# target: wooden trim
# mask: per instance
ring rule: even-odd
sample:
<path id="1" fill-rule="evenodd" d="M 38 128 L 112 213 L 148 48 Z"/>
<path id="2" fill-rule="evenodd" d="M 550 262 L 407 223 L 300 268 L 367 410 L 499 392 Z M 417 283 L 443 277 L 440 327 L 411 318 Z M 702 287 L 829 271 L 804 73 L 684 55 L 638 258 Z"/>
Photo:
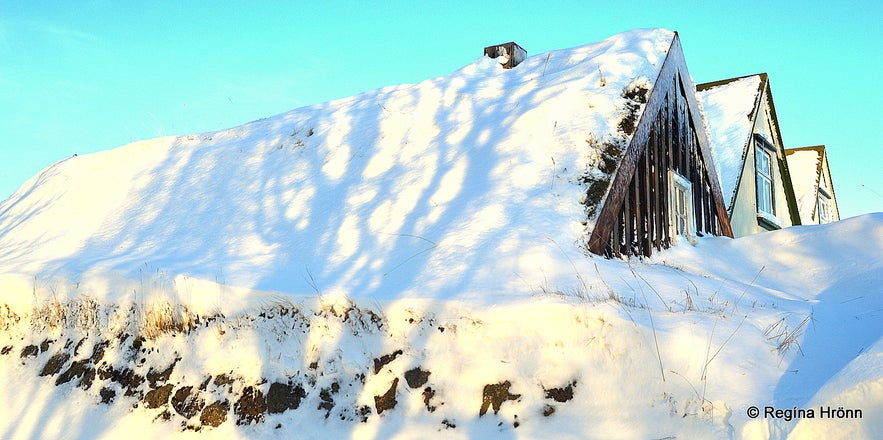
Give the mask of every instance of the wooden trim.
<path id="1" fill-rule="evenodd" d="M 645 215 L 642 215 L 642 225 L 644 230 L 640 237 L 641 246 L 644 256 L 650 256 L 652 247 L 651 242 L 651 237 L 653 234 L 653 220 L 657 215 L 651 202 L 652 198 L 650 187 L 650 182 L 652 179 L 650 163 L 652 159 L 652 150 L 648 144 L 647 151 L 641 161 L 643 163 L 641 177 L 641 190 L 640 192 L 643 196 L 643 205 L 645 208 Z"/>
<path id="2" fill-rule="evenodd" d="M 650 196 L 650 210 L 654 213 L 651 230 L 653 234 L 649 238 L 648 243 L 654 248 L 659 249 L 661 245 L 661 232 L 663 224 L 662 221 L 663 216 L 660 211 L 659 186 L 659 163 L 660 159 L 659 152 L 659 136 L 658 132 L 659 128 L 658 120 L 654 120 L 653 132 L 650 137 L 649 151 L 652 155 L 651 159 L 648 163 L 649 190 Z"/>

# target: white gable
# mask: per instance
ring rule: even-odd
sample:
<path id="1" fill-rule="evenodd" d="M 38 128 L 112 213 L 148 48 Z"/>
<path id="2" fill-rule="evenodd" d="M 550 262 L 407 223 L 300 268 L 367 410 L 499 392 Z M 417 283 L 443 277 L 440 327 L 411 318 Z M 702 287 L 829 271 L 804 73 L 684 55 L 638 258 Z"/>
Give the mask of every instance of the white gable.
<path id="1" fill-rule="evenodd" d="M 724 201 L 730 208 L 735 199 L 735 193 L 745 160 L 745 152 L 752 133 L 752 119 L 761 85 L 761 76 L 753 75 L 702 90 L 696 92 L 702 104 L 709 134 L 709 141 L 720 181 Z"/>

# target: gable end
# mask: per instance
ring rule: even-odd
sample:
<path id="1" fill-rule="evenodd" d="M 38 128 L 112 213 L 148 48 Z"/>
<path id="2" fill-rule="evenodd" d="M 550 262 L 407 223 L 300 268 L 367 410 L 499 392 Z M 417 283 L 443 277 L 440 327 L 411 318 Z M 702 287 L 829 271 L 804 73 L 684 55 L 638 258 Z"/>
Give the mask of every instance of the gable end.
<path id="1" fill-rule="evenodd" d="M 653 249 L 669 248 L 673 241 L 670 229 L 672 222 L 669 212 L 669 169 L 686 178 L 692 186 L 692 208 L 697 234 L 733 236 L 702 123 L 692 83 L 688 74 L 677 34 L 675 34 L 671 47 L 653 87 L 634 134 L 612 181 L 596 224 L 588 243 L 589 251 L 609 257 L 631 255 L 649 256 Z"/>

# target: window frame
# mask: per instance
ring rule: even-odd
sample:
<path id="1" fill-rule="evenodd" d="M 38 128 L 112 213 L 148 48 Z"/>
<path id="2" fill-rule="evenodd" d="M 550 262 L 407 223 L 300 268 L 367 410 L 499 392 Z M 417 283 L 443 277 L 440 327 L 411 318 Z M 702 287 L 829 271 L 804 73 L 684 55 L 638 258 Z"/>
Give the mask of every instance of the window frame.
<path id="1" fill-rule="evenodd" d="M 766 214 L 772 216 L 776 215 L 775 203 L 774 168 L 774 152 L 764 139 L 758 137 L 755 140 L 755 174 L 756 196 L 756 210 L 758 214 Z M 761 158 L 765 159 L 767 167 L 764 171 L 761 167 Z"/>
<path id="2" fill-rule="evenodd" d="M 692 184 L 688 179 L 670 168 L 669 173 L 669 199 L 670 233 L 673 243 L 677 243 L 678 239 L 682 237 L 692 244 L 696 245 L 696 231 Z M 683 204 L 678 204 L 678 191 L 684 194 Z M 683 205 L 683 212 L 678 212 L 677 207 Z M 678 227 L 683 224 L 683 231 Z"/>
<path id="3" fill-rule="evenodd" d="M 816 217 L 819 224 L 825 224 L 831 222 L 830 213 L 831 215 L 830 200 L 831 200 L 824 188 L 820 187 L 819 195 L 817 202 L 817 213 Z"/>

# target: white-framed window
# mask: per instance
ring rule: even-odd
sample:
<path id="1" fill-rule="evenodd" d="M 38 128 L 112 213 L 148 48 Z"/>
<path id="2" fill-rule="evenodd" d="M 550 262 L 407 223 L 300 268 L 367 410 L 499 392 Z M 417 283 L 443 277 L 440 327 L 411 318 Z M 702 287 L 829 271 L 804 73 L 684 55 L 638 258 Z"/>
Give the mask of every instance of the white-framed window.
<path id="1" fill-rule="evenodd" d="M 817 214 L 819 224 L 830 223 L 830 209 L 829 200 L 824 196 L 820 195 L 818 201 L 817 211 L 818 215 Z"/>
<path id="2" fill-rule="evenodd" d="M 755 162 L 757 195 L 757 209 L 759 213 L 764 213 L 774 215 L 773 183 L 772 174 L 772 158 L 770 152 L 764 147 L 763 142 L 758 140 L 755 145 Z"/>
<path id="3" fill-rule="evenodd" d="M 692 186 L 688 179 L 671 170 L 669 172 L 670 189 L 669 194 L 669 205 L 671 224 L 671 234 L 673 242 L 677 242 L 679 237 L 684 237 L 691 243 L 695 243 L 695 227 L 693 209 Z"/>
<path id="4" fill-rule="evenodd" d="M 831 220 L 830 199 L 830 195 L 827 189 L 826 181 L 823 175 L 820 177 L 819 190 L 817 204 L 817 218 L 819 224 L 829 223 Z"/>

